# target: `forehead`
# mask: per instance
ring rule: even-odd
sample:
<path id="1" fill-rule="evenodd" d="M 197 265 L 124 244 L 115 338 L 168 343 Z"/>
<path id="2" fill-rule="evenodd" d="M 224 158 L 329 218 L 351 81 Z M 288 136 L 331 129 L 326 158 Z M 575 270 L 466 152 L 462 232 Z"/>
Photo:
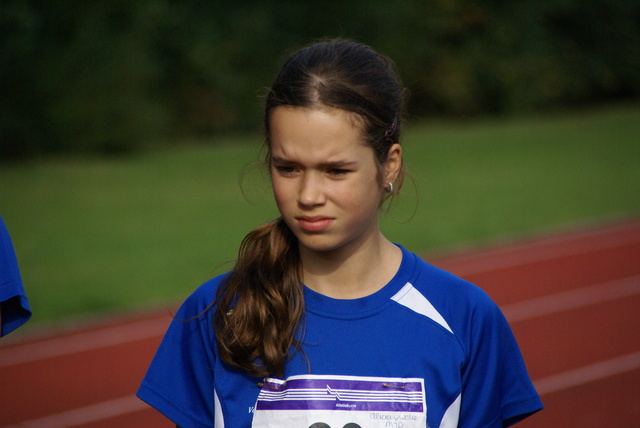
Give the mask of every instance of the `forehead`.
<path id="1" fill-rule="evenodd" d="M 346 157 L 359 159 L 373 157 L 373 150 L 365 140 L 362 126 L 354 114 L 339 109 L 329 108 L 314 108 L 279 106 L 272 111 L 269 120 L 269 133 L 270 149 L 273 156 L 288 158 L 305 156 L 306 158 L 317 157 L 324 161 L 343 160 L 334 158 Z"/>

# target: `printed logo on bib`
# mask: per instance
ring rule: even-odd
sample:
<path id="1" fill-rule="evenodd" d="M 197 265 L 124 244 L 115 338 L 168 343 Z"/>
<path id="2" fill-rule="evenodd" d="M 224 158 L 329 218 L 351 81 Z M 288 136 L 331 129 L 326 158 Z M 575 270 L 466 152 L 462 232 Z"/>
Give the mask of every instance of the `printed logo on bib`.
<path id="1" fill-rule="evenodd" d="M 426 417 L 427 409 L 423 379 L 411 378 L 389 378 L 321 375 L 302 375 L 291 377 L 285 380 L 266 379 L 257 399 L 252 428 L 370 428 L 378 427 L 391 428 L 423 428 L 427 426 Z"/>

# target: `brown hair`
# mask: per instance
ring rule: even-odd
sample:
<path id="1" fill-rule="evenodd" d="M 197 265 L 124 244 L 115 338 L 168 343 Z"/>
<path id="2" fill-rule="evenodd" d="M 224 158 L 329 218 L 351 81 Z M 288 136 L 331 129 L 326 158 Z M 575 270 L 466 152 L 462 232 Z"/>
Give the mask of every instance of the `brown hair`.
<path id="1" fill-rule="evenodd" d="M 283 375 L 285 364 L 294 352 L 300 349 L 303 328 L 304 306 L 301 265 L 297 239 L 281 217 L 250 232 L 241 243 L 237 263 L 218 289 L 214 319 L 214 328 L 220 356 L 224 362 L 256 376 Z M 294 53 L 283 65 L 266 97 L 264 122 L 266 154 L 265 163 L 269 165 L 271 156 L 269 130 L 269 121 L 273 109 L 279 106 L 335 108 L 353 113 L 362 128 L 363 135 L 374 151 L 379 167 L 386 162 L 388 150 L 394 143 L 399 143 L 404 100 L 404 89 L 391 61 L 366 45 L 344 40 L 331 40 L 313 44 Z M 404 175 L 401 168 L 396 185 L 397 191 L 401 187 Z"/>

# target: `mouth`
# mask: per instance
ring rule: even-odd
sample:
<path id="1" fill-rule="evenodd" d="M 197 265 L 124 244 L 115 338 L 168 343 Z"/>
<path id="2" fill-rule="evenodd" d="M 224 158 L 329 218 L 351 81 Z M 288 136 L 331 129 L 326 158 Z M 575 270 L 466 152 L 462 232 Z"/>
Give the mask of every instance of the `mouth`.
<path id="1" fill-rule="evenodd" d="M 327 217 L 319 216 L 305 216 L 303 217 L 297 217 L 296 219 L 301 229 L 308 232 L 321 232 L 329 228 L 334 220 L 335 219 Z"/>

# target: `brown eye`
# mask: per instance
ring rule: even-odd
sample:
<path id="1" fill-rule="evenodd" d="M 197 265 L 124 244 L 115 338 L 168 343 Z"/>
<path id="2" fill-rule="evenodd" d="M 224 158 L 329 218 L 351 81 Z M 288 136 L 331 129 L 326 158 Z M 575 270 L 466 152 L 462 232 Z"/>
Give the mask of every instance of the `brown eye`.
<path id="1" fill-rule="evenodd" d="M 350 170 L 342 169 L 332 169 L 328 170 L 328 172 L 330 175 L 338 177 L 340 176 L 344 176 L 351 172 Z"/>
<path id="2" fill-rule="evenodd" d="M 280 174 L 285 175 L 290 175 L 294 173 L 296 171 L 294 167 L 288 166 L 276 166 L 275 168 Z"/>

